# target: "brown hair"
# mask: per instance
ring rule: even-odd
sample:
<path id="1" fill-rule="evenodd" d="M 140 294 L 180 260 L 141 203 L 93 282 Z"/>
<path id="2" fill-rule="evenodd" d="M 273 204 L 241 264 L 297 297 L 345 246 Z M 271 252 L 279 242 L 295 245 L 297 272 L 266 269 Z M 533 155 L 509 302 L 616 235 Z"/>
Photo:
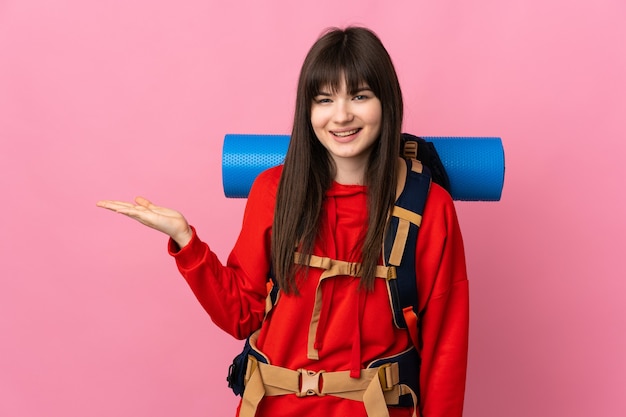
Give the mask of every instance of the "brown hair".
<path id="1" fill-rule="evenodd" d="M 334 166 L 331 158 L 314 133 L 310 118 L 313 99 L 325 87 L 329 86 L 334 90 L 338 90 L 344 77 L 349 92 L 354 93 L 366 83 L 382 104 L 382 115 L 380 137 L 373 146 L 365 176 L 365 183 L 368 187 L 368 224 L 362 235 L 361 251 L 362 255 L 361 285 L 369 289 L 373 288 L 376 266 L 380 257 L 388 213 L 394 203 L 403 111 L 402 97 L 396 73 L 389 55 L 379 39 L 372 31 L 357 26 L 344 29 L 331 28 L 317 40 L 308 53 L 303 63 L 299 78 L 293 127 L 291 138 L 278 188 L 272 236 L 272 263 L 275 276 L 281 291 L 298 293 L 295 277 L 294 252 L 296 248 L 306 256 L 311 254 L 318 231 L 319 218 L 325 193 L 332 183 Z"/>

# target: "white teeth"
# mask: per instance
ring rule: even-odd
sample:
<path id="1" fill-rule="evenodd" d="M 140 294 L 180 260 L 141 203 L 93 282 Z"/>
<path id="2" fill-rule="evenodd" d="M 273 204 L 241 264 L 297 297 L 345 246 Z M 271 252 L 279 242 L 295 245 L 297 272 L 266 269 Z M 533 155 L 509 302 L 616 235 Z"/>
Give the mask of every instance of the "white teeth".
<path id="1" fill-rule="evenodd" d="M 359 129 L 354 129 L 354 130 L 342 132 L 332 132 L 334 136 L 343 137 L 349 136 L 358 132 Z"/>

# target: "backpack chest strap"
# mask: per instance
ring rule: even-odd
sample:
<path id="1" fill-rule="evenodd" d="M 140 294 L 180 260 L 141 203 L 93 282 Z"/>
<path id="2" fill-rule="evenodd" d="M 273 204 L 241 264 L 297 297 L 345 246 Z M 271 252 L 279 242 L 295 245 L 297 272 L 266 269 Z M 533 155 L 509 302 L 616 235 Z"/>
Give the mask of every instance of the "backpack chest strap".
<path id="1" fill-rule="evenodd" d="M 361 264 L 356 262 L 351 262 L 313 255 L 309 255 L 308 259 L 300 253 L 296 251 L 294 259 L 295 263 L 306 266 L 323 269 L 321 279 L 340 275 L 344 276 L 361 277 Z M 395 278 L 395 267 L 378 265 L 376 269 L 376 277 L 379 278 L 391 279 Z"/>
<path id="2" fill-rule="evenodd" d="M 312 255 L 307 257 L 296 251 L 294 258 L 295 263 L 315 268 L 319 268 L 324 270 L 319 279 L 316 288 L 313 311 L 309 325 L 307 348 L 307 355 L 308 359 L 319 360 L 319 352 L 315 345 L 316 337 L 321 315 L 322 305 L 322 296 L 321 283 L 325 279 L 337 276 L 346 276 L 359 277 L 361 270 L 361 264 Z M 394 266 L 378 266 L 376 270 L 376 276 L 387 280 L 396 278 Z"/>

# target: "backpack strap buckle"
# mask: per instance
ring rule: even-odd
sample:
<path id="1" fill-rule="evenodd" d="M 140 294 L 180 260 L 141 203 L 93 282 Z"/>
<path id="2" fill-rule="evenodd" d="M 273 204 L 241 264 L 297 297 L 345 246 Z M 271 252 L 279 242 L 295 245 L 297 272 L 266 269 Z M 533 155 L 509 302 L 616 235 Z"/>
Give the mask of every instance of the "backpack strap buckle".
<path id="1" fill-rule="evenodd" d="M 299 369 L 298 371 L 300 375 L 300 392 L 295 395 L 301 397 L 317 395 L 317 396 L 321 396 L 325 395 L 320 392 L 320 375 L 326 371 L 321 371 L 317 372 L 310 370 L 303 369 Z"/>
<path id="2" fill-rule="evenodd" d="M 396 365 L 396 375 L 394 379 L 392 363 L 386 363 L 378 368 L 378 379 L 379 379 L 382 391 L 385 392 L 392 391 L 398 383 L 397 364 Z"/>

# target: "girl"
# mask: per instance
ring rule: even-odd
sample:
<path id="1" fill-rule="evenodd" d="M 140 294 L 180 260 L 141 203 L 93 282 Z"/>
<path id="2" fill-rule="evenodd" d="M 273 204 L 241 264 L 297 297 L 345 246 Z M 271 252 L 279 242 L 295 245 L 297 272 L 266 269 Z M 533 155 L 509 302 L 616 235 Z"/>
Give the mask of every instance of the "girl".
<path id="1" fill-rule="evenodd" d="M 292 136 L 284 164 L 260 173 L 250 190 L 240 235 L 225 266 L 179 212 L 154 205 L 140 196 L 134 203 L 102 201 L 97 204 L 135 219 L 170 236 L 169 251 L 194 293 L 217 326 L 241 340 L 250 337 L 251 355 L 247 363 L 246 386 L 237 416 L 395 416 L 456 417 L 462 414 L 467 356 L 468 320 L 468 288 L 462 239 L 450 194 L 434 183 L 430 186 L 414 256 L 419 324 L 411 324 L 417 337 L 412 339 L 408 330 L 395 325 L 386 279 L 379 279 L 386 266 L 382 264 L 381 249 L 405 161 L 399 158 L 403 109 L 401 92 L 391 59 L 377 36 L 366 28 L 329 29 L 311 48 L 300 71 Z M 274 282 L 280 292 L 277 301 L 268 303 L 268 282 Z M 380 358 L 391 358 L 389 366 L 374 366 Z M 405 362 L 407 354 L 418 360 Z"/>

